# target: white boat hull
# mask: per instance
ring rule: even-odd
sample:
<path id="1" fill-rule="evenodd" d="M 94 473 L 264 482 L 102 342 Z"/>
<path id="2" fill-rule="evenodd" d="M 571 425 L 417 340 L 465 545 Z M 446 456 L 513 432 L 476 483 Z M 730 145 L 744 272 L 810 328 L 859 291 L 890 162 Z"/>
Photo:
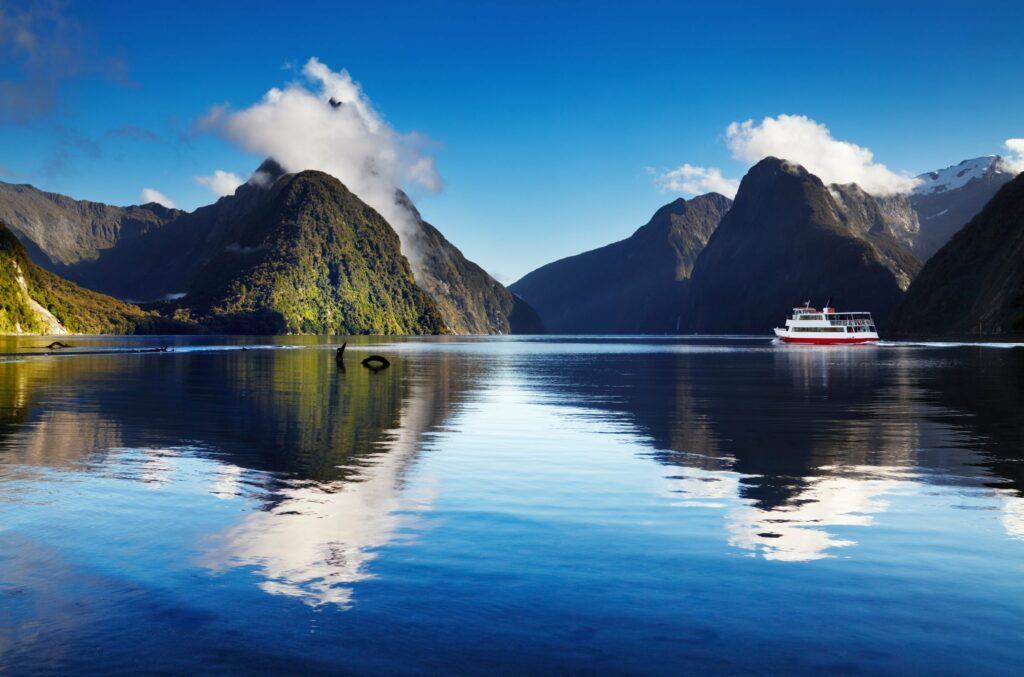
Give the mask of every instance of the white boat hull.
<path id="1" fill-rule="evenodd" d="M 775 333 L 778 338 L 785 343 L 814 345 L 857 344 L 873 343 L 880 339 L 876 332 L 858 332 L 854 333 L 834 332 L 816 332 L 812 337 L 802 332 L 798 334 L 781 328 L 774 328 Z"/>

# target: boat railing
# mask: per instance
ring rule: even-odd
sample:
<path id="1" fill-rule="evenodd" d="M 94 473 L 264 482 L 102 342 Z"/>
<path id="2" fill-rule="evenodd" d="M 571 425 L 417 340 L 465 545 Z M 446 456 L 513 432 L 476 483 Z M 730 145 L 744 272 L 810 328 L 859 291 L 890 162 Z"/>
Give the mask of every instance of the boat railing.
<path id="1" fill-rule="evenodd" d="M 830 318 L 830 323 L 834 326 L 873 326 L 874 322 L 869 319 L 834 319 Z"/>

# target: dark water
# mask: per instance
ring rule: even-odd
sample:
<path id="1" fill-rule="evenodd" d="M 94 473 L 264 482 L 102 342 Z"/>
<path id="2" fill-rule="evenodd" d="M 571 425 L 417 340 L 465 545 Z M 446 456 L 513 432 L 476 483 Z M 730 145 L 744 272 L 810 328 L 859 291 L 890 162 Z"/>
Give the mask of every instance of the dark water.
<path id="1" fill-rule="evenodd" d="M 957 346 L 788 348 L 753 339 L 436 339 L 350 344 L 347 372 L 338 372 L 328 339 L 182 339 L 173 354 L 27 356 L 0 362 L 0 668 L 12 674 L 154 672 L 559 673 L 806 672 L 1020 674 L 1024 644 L 1024 348 Z M 373 374 L 357 365 L 372 350 L 392 357 L 392 369 Z M 38 339 L 8 340 L 2 349 L 32 353 Z M 76 341 L 94 349 L 143 341 Z"/>

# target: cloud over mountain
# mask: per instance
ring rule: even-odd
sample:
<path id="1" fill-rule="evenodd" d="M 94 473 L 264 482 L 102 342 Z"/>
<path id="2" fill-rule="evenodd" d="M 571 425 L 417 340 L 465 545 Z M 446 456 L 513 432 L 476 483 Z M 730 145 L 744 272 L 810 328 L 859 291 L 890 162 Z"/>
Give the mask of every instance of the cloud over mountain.
<path id="1" fill-rule="evenodd" d="M 735 197 L 740 181 L 722 176 L 721 169 L 696 166 L 686 163 L 677 168 L 661 172 L 656 172 L 656 181 L 662 190 L 693 195 L 715 192 L 730 198 Z"/>
<path id="2" fill-rule="evenodd" d="M 163 193 L 153 188 L 147 187 L 140 192 L 140 200 L 142 204 L 156 203 L 168 208 L 175 208 L 176 206 L 175 202 Z"/>
<path id="3" fill-rule="evenodd" d="M 423 152 L 424 138 L 416 134 L 401 134 L 391 127 L 374 108 L 370 100 L 346 70 L 333 71 L 316 58 L 311 58 L 302 69 L 304 80 L 269 90 L 261 100 L 239 111 L 222 106 L 213 107 L 199 125 L 217 132 L 247 151 L 273 158 L 291 173 L 313 168 L 333 175 L 385 217 L 400 234 L 406 255 L 415 258 L 416 240 L 419 230 L 410 212 L 396 200 L 396 190 L 403 189 L 437 191 L 443 186 L 432 157 Z"/>
<path id="4" fill-rule="evenodd" d="M 1024 172 L 1024 138 L 1010 138 L 1003 143 L 1008 152 L 1000 161 L 1000 167 L 1015 174 Z"/>
<path id="5" fill-rule="evenodd" d="M 895 173 L 882 164 L 875 162 L 872 151 L 851 142 L 835 139 L 827 126 L 803 115 L 781 115 L 764 118 L 759 124 L 753 121 L 733 122 L 726 128 L 725 139 L 732 156 L 748 168 L 766 157 L 773 156 L 800 164 L 827 183 L 855 183 L 872 195 L 887 195 L 909 192 L 920 181 L 915 178 Z M 675 169 L 655 173 L 655 181 L 662 190 L 692 194 L 714 191 L 730 197 L 735 195 L 740 181 L 724 176 L 719 168 L 695 166 L 687 163 Z M 1024 150 L 1024 139 L 1009 139 L 1006 145 L 1012 152 Z M 1023 167 L 1024 156 L 1018 156 Z"/>
<path id="6" fill-rule="evenodd" d="M 219 197 L 221 197 L 234 194 L 235 190 L 244 182 L 240 176 L 234 173 L 217 169 L 212 175 L 206 176 L 195 176 L 195 182 L 206 187 Z"/>
<path id="7" fill-rule="evenodd" d="M 774 118 L 768 117 L 755 124 L 753 120 L 731 123 L 726 129 L 726 142 L 733 156 L 751 165 L 766 157 L 773 156 L 799 163 L 826 183 L 856 183 L 867 192 L 876 195 L 886 195 L 911 191 L 918 179 L 891 172 L 884 164 L 875 162 L 872 151 L 856 144 L 835 139 L 825 125 L 803 115 L 780 115 Z"/>

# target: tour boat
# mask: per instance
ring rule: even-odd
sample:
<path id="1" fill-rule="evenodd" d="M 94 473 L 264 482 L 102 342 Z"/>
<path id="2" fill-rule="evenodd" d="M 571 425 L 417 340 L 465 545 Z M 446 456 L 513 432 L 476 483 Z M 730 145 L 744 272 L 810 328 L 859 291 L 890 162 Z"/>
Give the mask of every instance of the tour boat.
<path id="1" fill-rule="evenodd" d="M 835 308 L 827 306 L 820 312 L 807 303 L 802 307 L 794 308 L 791 317 L 787 319 L 785 328 L 774 328 L 775 334 L 782 342 L 800 344 L 858 344 L 874 342 L 880 340 L 870 312 L 837 312 Z"/>

